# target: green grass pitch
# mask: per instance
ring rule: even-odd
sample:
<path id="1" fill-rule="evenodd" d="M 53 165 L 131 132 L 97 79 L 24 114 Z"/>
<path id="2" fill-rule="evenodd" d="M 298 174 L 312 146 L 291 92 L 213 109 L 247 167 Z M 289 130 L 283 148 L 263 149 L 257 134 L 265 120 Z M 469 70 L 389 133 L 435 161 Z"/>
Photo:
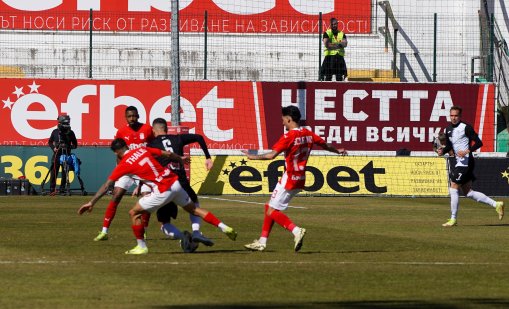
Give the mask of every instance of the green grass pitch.
<path id="1" fill-rule="evenodd" d="M 127 256 L 124 251 L 135 246 L 127 212 L 135 200 L 125 196 L 112 226 L 109 241 L 92 242 L 100 229 L 105 207 L 110 197 L 104 197 L 90 214 L 78 216 L 76 210 L 91 197 L 60 197 L 35 196 L 31 197 L 0 197 L 0 308 L 288 308 L 371 308 L 418 307 L 453 308 L 509 307 L 509 221 L 499 221 L 494 208 L 461 198 L 459 226 L 447 229 L 440 226 L 449 216 L 449 199 L 346 197 L 296 197 L 291 204 L 302 208 L 290 208 L 287 212 L 294 222 L 308 229 L 302 252 L 293 253 L 293 236 L 275 224 L 266 252 L 247 252 L 242 246 L 258 237 L 262 222 L 264 197 L 217 197 L 236 201 L 201 198 L 201 206 L 211 211 L 239 232 L 238 240 L 233 242 L 215 228 L 204 222 L 202 231 L 216 242 L 213 247 L 200 246 L 195 254 L 181 253 L 178 241 L 165 240 L 156 221 L 152 220 L 148 230 L 149 255 Z M 188 215 L 181 210 L 175 224 L 182 229 L 190 229 Z"/>

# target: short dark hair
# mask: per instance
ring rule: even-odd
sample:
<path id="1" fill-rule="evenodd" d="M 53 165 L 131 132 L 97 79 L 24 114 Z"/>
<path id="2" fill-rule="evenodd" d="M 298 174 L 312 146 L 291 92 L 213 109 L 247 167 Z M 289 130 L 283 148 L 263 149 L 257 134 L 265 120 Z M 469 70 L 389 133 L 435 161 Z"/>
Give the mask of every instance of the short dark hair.
<path id="1" fill-rule="evenodd" d="M 338 19 L 334 18 L 331 18 L 330 20 L 330 24 L 332 24 L 334 22 L 338 22 Z"/>
<path id="2" fill-rule="evenodd" d="M 299 108 L 295 106 L 291 105 L 287 106 L 282 108 L 282 115 L 285 116 L 290 116 L 293 121 L 298 123 L 299 122 L 301 118 L 301 114 Z"/>
<path id="3" fill-rule="evenodd" d="M 164 130 L 166 131 L 168 126 L 167 123 L 167 121 L 163 118 L 157 118 L 153 120 L 152 125 L 152 126 L 159 125 L 163 126 Z"/>
<path id="4" fill-rule="evenodd" d="M 152 125 L 156 124 L 167 125 L 167 121 L 163 118 L 159 118 L 161 117 L 154 119 L 152 123 Z"/>
<path id="5" fill-rule="evenodd" d="M 129 111 L 133 111 L 137 113 L 138 115 L 138 111 L 136 107 L 134 106 L 129 106 L 125 109 L 125 113 L 127 113 Z"/>
<path id="6" fill-rule="evenodd" d="M 452 106 L 450 109 L 451 111 L 453 110 L 457 110 L 460 116 L 462 115 L 462 108 L 460 106 L 454 105 L 456 106 Z"/>
<path id="7" fill-rule="evenodd" d="M 121 138 L 115 138 L 111 143 L 110 148 L 112 151 L 116 151 L 125 147 L 127 148 L 127 145 L 125 141 Z"/>

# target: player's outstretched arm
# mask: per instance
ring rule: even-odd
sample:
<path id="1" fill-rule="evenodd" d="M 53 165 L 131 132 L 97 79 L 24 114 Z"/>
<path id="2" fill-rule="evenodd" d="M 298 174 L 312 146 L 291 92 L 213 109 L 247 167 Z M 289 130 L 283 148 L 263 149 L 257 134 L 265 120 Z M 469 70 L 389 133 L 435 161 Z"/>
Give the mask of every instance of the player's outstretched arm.
<path id="1" fill-rule="evenodd" d="M 323 149 L 328 151 L 331 152 L 341 155 L 347 155 L 347 151 L 343 148 L 335 149 L 337 148 L 330 146 L 332 145 L 326 144 L 320 144 L 320 145 Z"/>
<path id="2" fill-rule="evenodd" d="M 248 150 L 242 150 L 242 154 L 243 153 L 251 160 L 271 160 L 275 158 L 280 152 L 273 150 L 270 152 L 262 154 L 250 154 Z"/>
<path id="3" fill-rule="evenodd" d="M 109 187 L 115 182 L 109 179 L 98 189 L 98 190 L 92 199 L 87 203 L 83 205 L 79 208 L 78 212 L 79 216 L 85 212 L 91 212 L 93 209 L 93 207 L 98 200 L 107 193 Z"/>
<path id="4" fill-rule="evenodd" d="M 211 158 L 207 158 L 205 161 L 205 166 L 208 172 L 209 171 L 212 169 L 213 163 L 212 159 Z"/>
<path id="5" fill-rule="evenodd" d="M 212 169 L 213 163 L 205 141 L 202 135 L 198 134 L 193 134 L 187 133 L 189 134 L 182 134 L 180 135 L 182 142 L 184 146 L 193 143 L 198 143 L 200 146 L 206 157 L 205 166 L 208 172 Z"/>

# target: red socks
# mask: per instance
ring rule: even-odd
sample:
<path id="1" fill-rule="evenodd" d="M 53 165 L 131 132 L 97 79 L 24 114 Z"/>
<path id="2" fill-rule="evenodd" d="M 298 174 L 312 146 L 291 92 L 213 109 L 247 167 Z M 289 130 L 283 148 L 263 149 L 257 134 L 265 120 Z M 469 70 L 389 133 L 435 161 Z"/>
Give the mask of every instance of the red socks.
<path id="1" fill-rule="evenodd" d="M 144 224 L 139 224 L 141 225 L 132 225 L 132 229 L 135 237 L 137 238 L 135 239 L 144 239 L 144 235 L 145 229 L 143 225 Z"/>
<path id="2" fill-rule="evenodd" d="M 270 215 L 271 218 L 277 223 L 283 227 L 291 232 L 296 226 L 285 214 L 278 210 L 276 210 L 274 209 Z"/>
<path id="3" fill-rule="evenodd" d="M 103 227 L 108 228 L 110 227 L 110 225 L 114 218 L 116 213 L 117 207 L 119 204 L 119 202 L 114 201 L 110 201 L 105 212 L 103 223 Z"/>
<path id="4" fill-rule="evenodd" d="M 202 219 L 208 223 L 213 225 L 217 227 L 221 222 L 221 221 L 210 212 L 208 212 L 206 216 Z"/>
<path id="5" fill-rule="evenodd" d="M 143 212 L 141 217 L 142 219 L 143 224 L 146 229 L 148 227 L 151 214 L 152 213 L 147 212 Z"/>
<path id="6" fill-rule="evenodd" d="M 272 228 L 274 224 L 274 221 L 271 217 L 267 215 L 267 211 L 269 207 L 269 205 L 265 203 L 264 219 L 262 227 L 261 237 L 263 237 L 268 238 Z"/>

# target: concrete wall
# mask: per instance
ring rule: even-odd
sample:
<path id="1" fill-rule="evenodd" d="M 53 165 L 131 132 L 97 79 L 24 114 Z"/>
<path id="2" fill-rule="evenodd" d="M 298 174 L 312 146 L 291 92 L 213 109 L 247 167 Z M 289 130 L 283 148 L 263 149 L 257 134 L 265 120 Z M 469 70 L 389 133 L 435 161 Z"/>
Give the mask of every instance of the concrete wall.
<path id="1" fill-rule="evenodd" d="M 391 6 L 399 26 L 397 41 L 398 52 L 396 61 L 402 81 L 427 82 L 433 79 L 433 14 L 438 13 L 437 62 L 437 82 L 470 82 L 470 62 L 472 57 L 479 55 L 480 43 L 478 11 L 481 5 L 480 0 L 462 1 L 458 0 L 446 1 L 392 0 Z M 318 57 L 319 35 L 209 34 L 207 79 L 216 80 L 254 80 L 279 81 L 316 80 L 318 76 Z M 3 31 L 0 35 L 3 47 L 0 53 L 0 65 L 20 65 L 28 77 L 61 78 L 87 78 L 89 71 L 88 32 L 62 32 L 54 33 L 34 31 L 9 32 Z M 97 33 L 93 37 L 93 79 L 169 79 L 171 50 L 170 37 L 168 33 L 155 34 L 147 33 Z M 369 35 L 350 35 L 346 58 L 349 69 L 392 69 L 393 50 L 385 51 L 385 38 L 377 29 L 385 24 L 383 9 L 378 5 L 373 5 L 373 33 Z M 181 54 L 181 79 L 186 80 L 204 79 L 204 59 L 203 34 L 182 33 L 180 38 Z M 507 10 L 503 0 L 492 3 L 498 20 L 504 20 L 503 29 L 507 34 Z"/>

